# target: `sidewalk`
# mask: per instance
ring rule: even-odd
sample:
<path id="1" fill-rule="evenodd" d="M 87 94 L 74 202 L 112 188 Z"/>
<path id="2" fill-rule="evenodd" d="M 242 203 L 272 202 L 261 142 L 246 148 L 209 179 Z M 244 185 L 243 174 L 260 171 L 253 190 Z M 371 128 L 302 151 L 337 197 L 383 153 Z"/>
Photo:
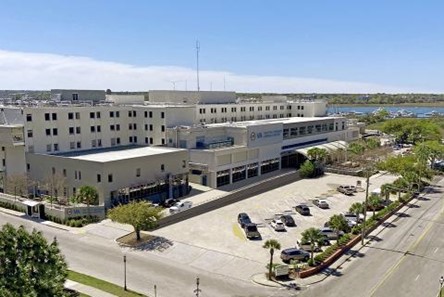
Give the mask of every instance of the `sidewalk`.
<path id="1" fill-rule="evenodd" d="M 114 297 L 116 296 L 92 287 L 85 285 L 69 280 L 68 279 L 65 283 L 65 288 L 74 290 L 92 297 Z"/>

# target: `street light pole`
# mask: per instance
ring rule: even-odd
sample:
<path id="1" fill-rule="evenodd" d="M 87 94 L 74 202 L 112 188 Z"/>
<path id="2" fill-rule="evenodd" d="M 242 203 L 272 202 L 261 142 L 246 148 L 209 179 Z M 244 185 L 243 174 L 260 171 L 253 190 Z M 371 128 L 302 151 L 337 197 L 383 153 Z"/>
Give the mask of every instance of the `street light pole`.
<path id="1" fill-rule="evenodd" d="M 194 292 L 196 295 L 196 297 L 199 297 L 199 293 L 203 290 L 199 289 L 199 287 L 200 281 L 198 276 L 196 279 L 196 290 L 195 288 Z"/>
<path id="2" fill-rule="evenodd" d="M 124 290 L 127 291 L 127 287 L 126 274 L 126 255 L 123 256 L 124 268 Z"/>
<path id="3" fill-rule="evenodd" d="M 442 295 L 442 290 L 444 283 L 444 276 L 441 276 L 439 280 L 440 286 L 439 297 L 443 296 Z"/>
<path id="4" fill-rule="evenodd" d="M 158 286 L 154 285 L 154 297 L 157 297 L 157 287 Z"/>
<path id="5" fill-rule="evenodd" d="M 367 208 L 369 192 L 369 186 L 370 182 L 369 181 L 370 175 L 370 171 L 371 170 L 367 169 L 366 178 L 366 188 L 365 197 L 364 208 L 364 212 L 363 214 L 364 216 L 361 231 L 361 244 L 364 245 L 364 239 L 366 231 L 365 228 L 366 220 Z"/>

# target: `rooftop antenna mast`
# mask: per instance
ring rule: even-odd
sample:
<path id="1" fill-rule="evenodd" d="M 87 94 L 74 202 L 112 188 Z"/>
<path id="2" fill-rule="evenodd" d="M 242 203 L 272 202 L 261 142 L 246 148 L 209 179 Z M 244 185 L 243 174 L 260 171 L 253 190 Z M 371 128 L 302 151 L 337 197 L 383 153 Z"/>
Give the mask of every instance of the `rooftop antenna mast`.
<path id="1" fill-rule="evenodd" d="M 196 40 L 196 61 L 197 69 L 196 67 L 197 73 L 197 90 L 199 93 L 200 89 L 199 74 L 199 58 L 200 44 L 198 40 Z"/>

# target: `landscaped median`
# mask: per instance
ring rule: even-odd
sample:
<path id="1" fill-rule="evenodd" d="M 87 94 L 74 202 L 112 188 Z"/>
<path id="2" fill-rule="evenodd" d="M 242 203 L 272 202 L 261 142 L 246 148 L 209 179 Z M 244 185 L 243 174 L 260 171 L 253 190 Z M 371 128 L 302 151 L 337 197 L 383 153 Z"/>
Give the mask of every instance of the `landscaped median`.
<path id="1" fill-rule="evenodd" d="M 128 290 L 126 291 L 121 287 L 112 283 L 83 274 L 70 270 L 68 272 L 68 279 L 100 290 L 120 297 L 134 297 L 147 296 L 133 291 Z"/>
<path id="2" fill-rule="evenodd" d="M 356 234 L 361 232 L 361 228 L 356 228 L 353 230 L 355 234 L 346 234 L 336 243 L 329 247 L 323 252 L 315 257 L 315 262 L 320 263 L 316 266 L 312 267 L 307 267 L 299 271 L 298 278 L 305 278 L 316 274 L 328 267 L 332 264 L 361 240 L 361 234 Z M 390 204 L 390 205 L 378 212 L 366 222 L 366 236 L 374 230 L 391 216 L 398 211 L 413 198 L 411 197 L 408 199 L 402 199 L 403 203 L 396 201 Z"/>

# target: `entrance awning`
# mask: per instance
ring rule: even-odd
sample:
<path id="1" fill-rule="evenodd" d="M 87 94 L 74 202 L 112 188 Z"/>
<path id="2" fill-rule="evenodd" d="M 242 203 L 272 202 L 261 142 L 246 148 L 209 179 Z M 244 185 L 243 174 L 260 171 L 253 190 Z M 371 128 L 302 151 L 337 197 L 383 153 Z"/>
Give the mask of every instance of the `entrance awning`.
<path id="1" fill-rule="evenodd" d="M 297 149 L 295 151 L 305 156 L 307 156 L 308 151 L 313 148 L 320 148 L 325 149 L 329 152 L 338 150 L 339 149 L 346 149 L 347 147 L 347 142 L 346 142 L 342 140 L 332 142 L 323 144 Z"/>
<path id="2" fill-rule="evenodd" d="M 25 204 L 25 205 L 33 207 L 40 204 L 41 202 L 29 200 L 25 200 L 24 202 L 23 200 L 23 204 Z"/>

